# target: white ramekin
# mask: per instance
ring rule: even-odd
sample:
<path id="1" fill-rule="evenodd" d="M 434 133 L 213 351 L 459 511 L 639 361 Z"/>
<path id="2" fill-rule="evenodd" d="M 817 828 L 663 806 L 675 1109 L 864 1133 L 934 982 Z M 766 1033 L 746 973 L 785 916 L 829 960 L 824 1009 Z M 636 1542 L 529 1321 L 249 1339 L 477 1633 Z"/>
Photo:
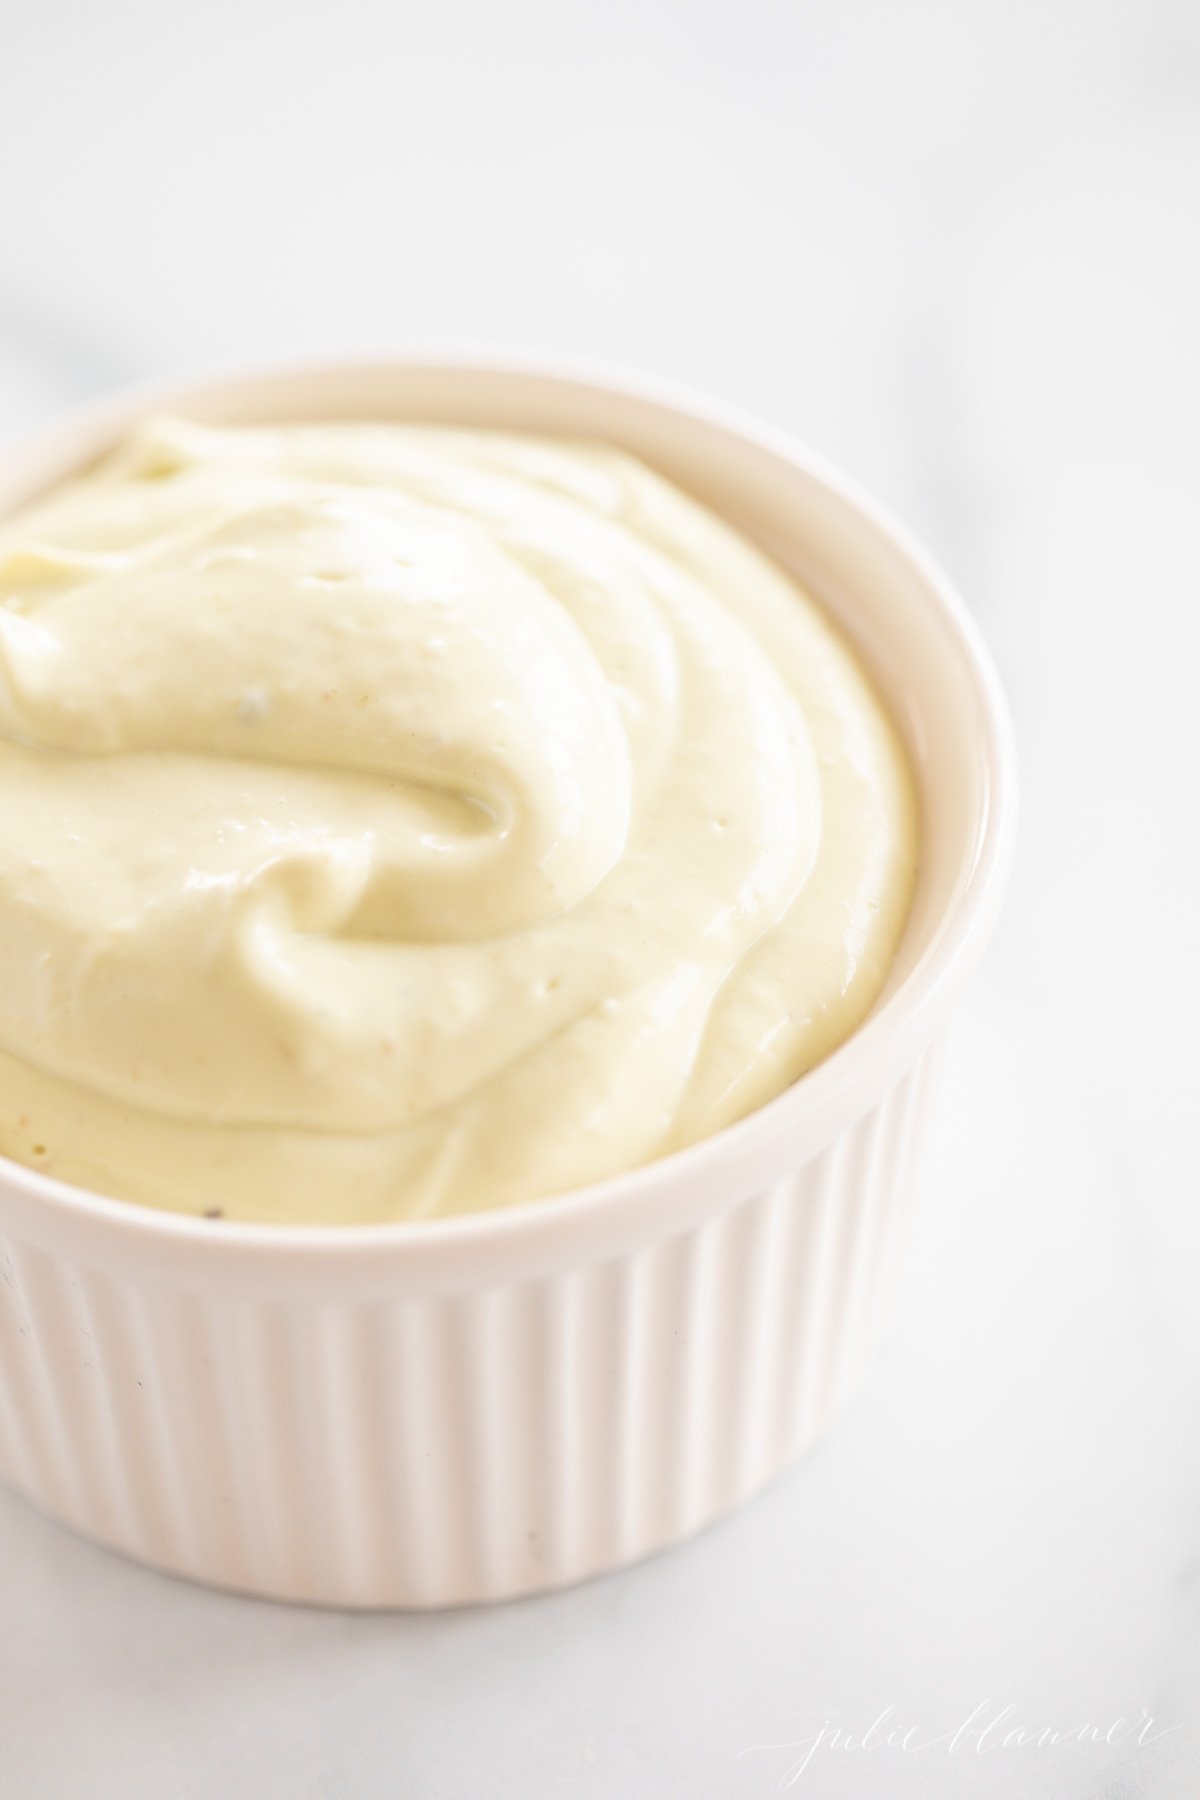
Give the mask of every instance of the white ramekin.
<path id="1" fill-rule="evenodd" d="M 1014 758 L 1007 715 L 989 659 L 962 604 L 920 550 L 864 496 L 802 448 L 731 413 L 626 377 L 500 358 L 414 355 L 387 362 L 258 373 L 125 397 L 87 412 L 0 457 L 0 513 L 95 456 L 144 412 L 166 407 L 226 422 L 371 417 L 463 422 L 606 439 L 627 447 L 738 524 L 806 582 L 843 625 L 890 701 L 918 774 L 922 866 L 911 920 L 888 989 L 864 1026 L 820 1067 L 750 1118 L 672 1157 L 587 1190 L 489 1215 L 384 1227 L 292 1228 L 200 1221 L 101 1198 L 0 1159 L 0 1477 L 51 1514 L 105 1544 L 187 1577 L 262 1595 L 351 1606 L 432 1606 L 497 1599 L 580 1580 L 676 1542 L 752 1494 L 811 1442 L 846 1394 L 881 1323 L 904 1223 L 932 1045 L 993 923 L 1009 859 L 1014 819 Z"/>

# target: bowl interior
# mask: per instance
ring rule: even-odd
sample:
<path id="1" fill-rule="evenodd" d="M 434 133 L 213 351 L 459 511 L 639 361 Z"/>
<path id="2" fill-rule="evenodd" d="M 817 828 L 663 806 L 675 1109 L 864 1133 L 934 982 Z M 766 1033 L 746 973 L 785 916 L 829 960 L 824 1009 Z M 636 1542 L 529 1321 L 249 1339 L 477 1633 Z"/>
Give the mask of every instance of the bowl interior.
<path id="1" fill-rule="evenodd" d="M 912 912 L 888 982 L 865 1026 L 800 1084 L 814 1134 L 863 1109 L 921 1046 L 914 1021 L 951 965 L 964 966 L 998 899 L 1011 838 L 1013 759 L 1005 706 L 985 651 L 961 602 L 904 531 L 820 459 L 742 417 L 621 377 L 587 375 L 489 358 L 410 358 L 374 365 L 335 365 L 196 382 L 126 396 L 67 422 L 0 458 L 0 516 L 103 453 L 147 410 L 176 410 L 196 419 L 235 423 L 392 419 L 485 426 L 605 440 L 631 451 L 735 524 L 806 585 L 838 622 L 884 694 L 912 762 L 919 796 L 920 864 Z M 755 1116 L 635 1176 L 640 1188 L 662 1187 L 673 1165 L 733 1163 L 761 1140 L 763 1156 L 793 1118 L 790 1090 Z M 559 1201 L 516 1210 L 546 1218 Z M 60 1187 L 23 1171 L 22 1186 Z M 854 1095 L 847 1095 L 848 1057 L 855 1062 Z M 600 1199 L 611 1183 L 579 1194 Z M 889 1014 L 886 1055 L 878 1036 Z"/>

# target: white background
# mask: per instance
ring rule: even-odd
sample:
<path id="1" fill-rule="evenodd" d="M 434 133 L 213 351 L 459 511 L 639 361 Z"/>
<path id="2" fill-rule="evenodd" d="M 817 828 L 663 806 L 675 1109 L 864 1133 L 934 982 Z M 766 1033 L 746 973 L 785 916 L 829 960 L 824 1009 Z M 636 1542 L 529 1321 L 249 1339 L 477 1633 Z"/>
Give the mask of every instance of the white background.
<path id="1" fill-rule="evenodd" d="M 900 1316 L 862 1396 L 833 1436 L 754 1507 L 684 1551 L 575 1593 L 474 1615 L 357 1617 L 277 1608 L 188 1589 L 93 1550 L 0 1495 L 0 1795 L 5 1800 L 426 1800 L 746 1800 L 779 1792 L 825 1720 L 861 1734 L 886 1706 L 924 1740 L 1012 1704 L 1005 1730 L 1155 1717 L 1151 1744 L 822 1749 L 787 1790 L 834 1800 L 1155 1800 L 1200 1792 L 1200 1160 L 1199 1156 L 1200 826 L 1200 8 L 1183 0 L 1008 0 L 1004 3 L 744 0 L 442 0 L 442 4 L 10 0 L 0 13 L 0 436 L 131 377 L 228 360 L 462 338 L 586 353 L 686 381 L 795 430 L 875 489 L 918 529 L 960 582 L 994 645 L 1016 712 L 1024 775 L 1022 837 L 1011 905 L 959 1029 Z"/>

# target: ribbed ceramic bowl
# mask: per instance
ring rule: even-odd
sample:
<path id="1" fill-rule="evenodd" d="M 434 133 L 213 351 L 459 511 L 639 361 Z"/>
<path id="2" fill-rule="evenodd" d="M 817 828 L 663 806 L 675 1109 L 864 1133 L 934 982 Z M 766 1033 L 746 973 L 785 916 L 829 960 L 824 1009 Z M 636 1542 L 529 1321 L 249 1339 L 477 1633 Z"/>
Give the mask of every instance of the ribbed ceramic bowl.
<path id="1" fill-rule="evenodd" d="M 903 1229 L 932 1047 L 993 922 L 1009 857 L 1014 805 L 1013 755 L 1004 707 L 989 660 L 960 601 L 913 543 L 849 484 L 791 441 L 713 407 L 624 378 L 496 360 L 411 357 L 385 363 L 270 372 L 127 397 L 79 416 L 0 458 L 0 513 L 91 459 L 145 411 L 166 406 L 200 418 L 245 422 L 339 418 L 438 420 L 607 439 L 632 451 L 737 524 L 802 579 L 844 627 L 888 699 L 917 772 L 922 839 L 920 876 L 912 915 L 888 988 L 866 1023 L 824 1064 L 742 1123 L 663 1161 L 583 1191 L 488 1215 L 382 1227 L 292 1228 L 200 1221 L 97 1197 L 0 1159 L 0 1478 L 53 1515 L 105 1544 L 184 1576 L 262 1595 L 351 1606 L 434 1606 L 502 1598 L 580 1580 L 678 1541 L 754 1493 L 816 1437 L 849 1389 L 881 1324 Z"/>

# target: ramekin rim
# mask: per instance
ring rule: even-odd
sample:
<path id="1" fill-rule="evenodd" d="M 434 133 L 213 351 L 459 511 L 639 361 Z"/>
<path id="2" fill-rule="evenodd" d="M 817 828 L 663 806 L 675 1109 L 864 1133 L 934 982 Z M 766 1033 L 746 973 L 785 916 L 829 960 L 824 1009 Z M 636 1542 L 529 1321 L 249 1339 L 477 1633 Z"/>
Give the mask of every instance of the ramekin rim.
<path id="1" fill-rule="evenodd" d="M 277 1256 L 345 1258 L 391 1251 L 410 1258 L 462 1249 L 464 1256 L 524 1236 L 534 1242 L 607 1214 L 608 1221 L 686 1189 L 697 1166 L 719 1164 L 731 1171 L 788 1130 L 792 1114 L 834 1113 L 852 1088 L 860 1090 L 851 1118 L 867 1111 L 887 1084 L 883 1069 L 889 1043 L 903 1038 L 920 1048 L 939 994 L 970 967 L 986 938 L 1006 881 L 1015 839 L 1017 788 L 1015 736 L 1002 685 L 982 634 L 952 582 L 909 529 L 883 504 L 818 450 L 739 407 L 655 376 L 580 356 L 457 342 L 425 342 L 368 355 L 260 362 L 135 383 L 64 412 L 39 431 L 0 446 L 0 463 L 37 454 L 73 423 L 83 428 L 202 392 L 268 380 L 356 377 L 403 368 L 567 382 L 666 410 L 742 440 L 795 468 L 838 500 L 885 552 L 917 576 L 953 636 L 979 696 L 983 803 L 968 875 L 912 971 L 829 1056 L 769 1102 L 711 1135 L 656 1160 L 584 1186 L 507 1206 L 432 1218 L 337 1224 L 223 1220 L 132 1201 L 73 1184 L 0 1155 L 0 1186 L 82 1223 L 187 1247 Z"/>

